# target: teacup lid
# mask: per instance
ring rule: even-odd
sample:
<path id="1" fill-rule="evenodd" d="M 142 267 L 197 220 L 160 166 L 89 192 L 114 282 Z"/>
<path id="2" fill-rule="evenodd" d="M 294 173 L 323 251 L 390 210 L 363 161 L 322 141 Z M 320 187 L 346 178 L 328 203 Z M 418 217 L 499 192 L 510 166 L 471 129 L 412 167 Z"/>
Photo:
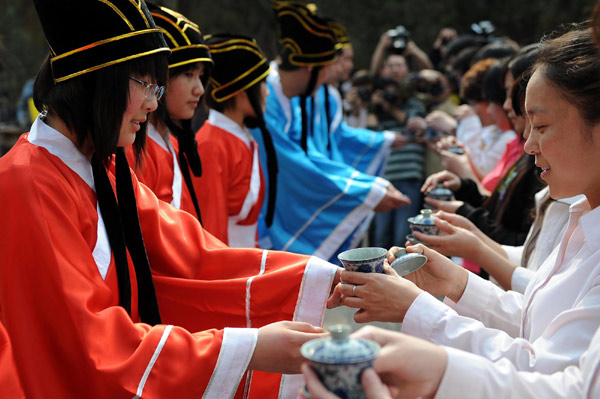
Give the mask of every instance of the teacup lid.
<path id="1" fill-rule="evenodd" d="M 409 274 L 417 270 L 425 264 L 428 260 L 426 256 L 421 254 L 415 253 L 407 253 L 405 248 L 400 248 L 395 254 L 396 259 L 392 263 L 390 266 L 401 276 Z"/>
<path id="2" fill-rule="evenodd" d="M 380 346 L 375 342 L 364 339 L 358 339 L 349 337 L 350 329 L 348 325 L 337 324 L 330 327 L 329 330 L 332 336 L 328 337 L 315 339 L 307 342 L 302 345 L 301 350 L 302 355 L 307 359 L 314 362 L 329 364 L 353 364 L 373 360 L 379 352 Z"/>
<path id="3" fill-rule="evenodd" d="M 464 150 L 461 147 L 455 146 L 447 149 L 447 151 L 451 152 L 452 153 L 461 155 L 464 154 Z"/>
<path id="4" fill-rule="evenodd" d="M 432 189 L 427 195 L 440 196 L 452 196 L 453 192 L 449 189 L 444 187 L 443 184 L 438 184 L 436 188 Z"/>
<path id="5" fill-rule="evenodd" d="M 434 217 L 432 213 L 432 209 L 423 209 L 420 211 L 420 215 L 418 215 L 414 217 L 408 219 L 409 222 L 414 224 L 429 225 L 433 225 L 435 224 L 434 219 Z"/>

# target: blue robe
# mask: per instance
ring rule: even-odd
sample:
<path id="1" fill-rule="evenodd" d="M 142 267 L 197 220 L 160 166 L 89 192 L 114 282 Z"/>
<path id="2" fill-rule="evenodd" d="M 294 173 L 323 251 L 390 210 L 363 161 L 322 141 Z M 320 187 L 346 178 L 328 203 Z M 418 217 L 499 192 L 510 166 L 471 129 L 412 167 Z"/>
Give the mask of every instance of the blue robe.
<path id="1" fill-rule="evenodd" d="M 325 94 L 326 94 L 325 86 L 321 86 L 318 90 L 314 100 L 315 118 L 314 122 L 315 128 L 312 133 L 313 139 L 321 145 L 320 150 L 328 153 L 331 159 L 340 161 L 362 172 L 372 175 L 382 175 L 389 153 L 390 146 L 394 139 L 394 133 L 386 131 L 378 132 L 362 128 L 350 127 L 343 119 L 343 105 L 341 95 L 335 87 L 328 85 L 327 89 L 330 121 L 328 126 L 327 121 Z M 300 101 L 293 99 L 299 105 Z"/>
<path id="2" fill-rule="evenodd" d="M 264 247 L 313 255 L 339 263 L 336 258 L 338 253 L 355 245 L 364 231 L 374 208 L 384 196 L 388 182 L 384 179 L 363 173 L 338 160 L 334 160 L 320 150 L 322 144 L 309 137 L 307 154 L 300 146 L 301 136 L 301 121 L 299 107 L 293 107 L 289 99 L 283 95 L 278 72 L 274 67 L 267 79 L 269 93 L 265 114 L 265 121 L 272 136 L 278 159 L 279 169 L 276 206 L 273 224 L 270 228 L 266 228 L 263 214 L 259 226 L 260 245 Z M 252 133 L 261 146 L 261 162 L 265 165 L 266 160 L 262 157 L 266 154 L 259 129 L 254 129 Z"/>

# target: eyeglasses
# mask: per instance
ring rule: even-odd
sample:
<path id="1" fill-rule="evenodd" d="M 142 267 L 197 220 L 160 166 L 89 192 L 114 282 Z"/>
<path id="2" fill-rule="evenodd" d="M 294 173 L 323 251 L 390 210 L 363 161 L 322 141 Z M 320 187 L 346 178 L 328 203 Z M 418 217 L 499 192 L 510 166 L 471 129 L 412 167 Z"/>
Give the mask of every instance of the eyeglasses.
<path id="1" fill-rule="evenodd" d="M 154 98 L 158 101 L 160 100 L 164 93 L 165 87 L 154 84 L 148 83 L 133 77 L 129 76 L 130 79 L 136 82 L 145 87 L 144 96 L 146 99 L 150 100 Z"/>

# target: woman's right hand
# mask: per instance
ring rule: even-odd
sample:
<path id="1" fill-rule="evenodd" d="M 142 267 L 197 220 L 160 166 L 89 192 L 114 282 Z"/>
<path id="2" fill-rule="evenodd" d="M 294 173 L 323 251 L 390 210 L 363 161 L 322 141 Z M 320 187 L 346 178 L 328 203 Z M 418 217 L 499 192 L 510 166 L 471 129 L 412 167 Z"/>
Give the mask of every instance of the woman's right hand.
<path id="1" fill-rule="evenodd" d="M 468 272 L 463 268 L 457 265 L 446 257 L 422 244 L 405 247 L 407 253 L 416 253 L 425 255 L 428 260 L 424 266 L 414 272 L 403 277 L 408 280 L 412 281 L 417 287 L 435 296 L 447 296 L 455 302 L 461 297 L 468 279 Z M 395 253 L 401 248 L 397 247 L 392 247 L 388 252 L 387 259 L 390 264 L 395 260 Z"/>
<path id="2" fill-rule="evenodd" d="M 304 322 L 281 321 L 266 325 L 258 329 L 258 337 L 255 349 L 247 369 L 288 374 L 299 374 L 301 365 L 305 360 L 300 353 L 300 347 L 306 342 L 313 339 L 325 337 L 329 333 L 324 333 L 322 328 L 314 326 L 308 323 Z"/>
<path id="3" fill-rule="evenodd" d="M 386 186 L 386 193 L 374 209 L 375 212 L 385 212 L 402 206 L 411 203 L 411 200 L 397 189 L 390 183 Z"/>
<path id="4" fill-rule="evenodd" d="M 352 337 L 372 340 L 376 342 L 382 347 L 380 353 L 373 363 L 373 367 L 393 394 L 393 397 L 434 397 L 437 391 L 445 371 L 448 359 L 446 351 L 440 346 L 412 336 L 371 326 L 366 326 L 354 333 Z M 383 392 L 375 380 L 371 385 Z M 378 398 L 385 398 L 388 396 L 372 396 Z"/>
<path id="5" fill-rule="evenodd" d="M 454 192 L 459 190 L 461 186 L 461 181 L 459 177 L 455 174 L 451 172 L 445 170 L 433 174 L 428 177 L 421 188 L 421 192 L 426 193 L 434 189 L 440 184 L 445 188 L 449 189 Z"/>
<path id="6" fill-rule="evenodd" d="M 448 221 L 438 216 L 434 220 L 435 224 L 440 230 L 440 235 L 429 235 L 414 231 L 413 234 L 417 239 L 435 248 L 435 251 L 446 256 L 456 256 L 471 259 L 473 260 L 476 255 L 476 251 L 482 246 L 486 245 L 475 233 L 465 228 L 452 224 Z M 454 214 L 439 211 L 436 215 L 442 214 L 446 217 Z"/>

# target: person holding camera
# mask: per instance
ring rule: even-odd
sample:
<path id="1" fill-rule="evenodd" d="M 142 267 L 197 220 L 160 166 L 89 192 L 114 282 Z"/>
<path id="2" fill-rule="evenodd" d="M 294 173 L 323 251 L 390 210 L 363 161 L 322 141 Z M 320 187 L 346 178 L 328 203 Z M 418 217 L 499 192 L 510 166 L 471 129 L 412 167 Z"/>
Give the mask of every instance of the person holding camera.
<path id="1" fill-rule="evenodd" d="M 404 26 L 399 26 L 394 29 L 390 29 L 382 34 L 373 54 L 371 61 L 371 74 L 376 77 L 392 77 L 399 80 L 405 77 L 408 73 L 410 69 L 407 64 L 407 60 L 414 61 L 418 70 L 425 69 L 432 69 L 433 66 L 427 54 L 417 46 L 415 42 L 410 37 L 409 31 Z"/>
<path id="2" fill-rule="evenodd" d="M 377 246 L 388 247 L 394 243 L 405 241 L 405 237 L 410 231 L 406 221 L 408 217 L 418 213 L 421 208 L 421 198 L 420 187 L 424 178 L 425 148 L 422 143 L 416 142 L 410 134 L 406 133 L 406 137 L 411 141 L 400 148 L 392 149 L 388 159 L 383 177 L 388 180 L 397 188 L 410 199 L 411 203 L 384 213 L 376 214 L 373 222 L 372 235 L 373 245 Z M 375 88 L 371 97 L 371 107 L 369 117 L 369 127 L 375 130 L 398 129 L 410 131 L 411 121 L 422 118 L 425 114 L 425 108 L 421 101 L 415 97 L 407 80 L 400 82 L 391 78 L 380 78 L 375 83 Z"/>

